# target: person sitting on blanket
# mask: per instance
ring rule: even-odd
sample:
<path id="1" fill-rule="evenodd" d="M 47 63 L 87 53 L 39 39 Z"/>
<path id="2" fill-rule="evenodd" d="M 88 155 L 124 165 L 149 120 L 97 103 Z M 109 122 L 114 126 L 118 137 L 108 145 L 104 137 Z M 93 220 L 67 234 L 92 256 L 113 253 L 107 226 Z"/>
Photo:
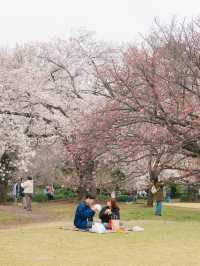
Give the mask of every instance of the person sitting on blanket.
<path id="1" fill-rule="evenodd" d="M 94 206 L 95 196 L 91 194 L 87 194 L 85 200 L 80 202 L 77 208 L 75 213 L 74 224 L 75 227 L 81 230 L 88 230 L 92 228 L 93 220 L 93 218 L 97 210 L 96 210 Z"/>
<path id="2" fill-rule="evenodd" d="M 101 221 L 104 225 L 106 229 L 111 229 L 111 223 L 110 223 L 112 219 L 119 220 L 120 220 L 120 208 L 118 207 L 116 199 L 112 199 L 108 201 L 105 207 L 103 207 L 99 214 L 99 219 L 100 217 Z"/>

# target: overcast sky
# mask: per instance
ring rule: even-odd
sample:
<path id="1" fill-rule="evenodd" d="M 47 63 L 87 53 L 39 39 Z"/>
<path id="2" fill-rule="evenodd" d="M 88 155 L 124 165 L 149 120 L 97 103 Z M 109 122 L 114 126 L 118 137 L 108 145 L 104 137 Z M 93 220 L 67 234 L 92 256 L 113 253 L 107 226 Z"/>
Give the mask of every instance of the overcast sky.
<path id="1" fill-rule="evenodd" d="M 112 0 L 0 0 L 0 46 L 8 45 L 13 46 L 17 43 L 22 43 L 30 41 L 41 41 L 48 40 L 55 37 L 59 37 L 63 38 L 68 36 L 70 32 L 82 28 L 96 32 L 98 38 L 110 41 L 119 42 L 129 41 L 136 37 L 139 32 L 145 33 L 151 26 L 154 17 L 158 17 L 163 21 L 170 21 L 170 18 L 174 15 L 191 18 L 193 16 L 200 14 L 200 0 Z"/>

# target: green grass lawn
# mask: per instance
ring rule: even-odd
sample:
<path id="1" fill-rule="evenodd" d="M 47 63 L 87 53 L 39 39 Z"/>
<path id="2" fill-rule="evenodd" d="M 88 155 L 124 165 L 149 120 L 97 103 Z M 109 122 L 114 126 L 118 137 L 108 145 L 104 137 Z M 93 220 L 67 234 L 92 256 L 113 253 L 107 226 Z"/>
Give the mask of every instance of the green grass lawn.
<path id="1" fill-rule="evenodd" d="M 14 220 L 14 216 L 12 214 L 1 211 L 0 212 L 0 224 L 6 224 L 13 220 Z"/>
<path id="2" fill-rule="evenodd" d="M 137 266 L 141 265 L 150 266 L 191 266 L 200 265 L 200 207 L 196 208 L 197 205 L 186 207 L 182 205 L 178 206 L 165 206 L 163 216 L 158 218 L 153 215 L 152 209 L 146 208 L 141 204 L 135 205 L 121 205 L 121 213 L 122 219 L 127 226 L 139 225 L 145 228 L 144 232 L 132 233 L 117 233 L 101 235 L 88 233 L 83 233 L 60 229 L 64 226 L 70 227 L 74 210 L 74 204 L 55 203 L 51 204 L 34 204 L 34 215 L 39 217 L 43 214 L 48 217 L 48 221 L 43 220 L 34 222 L 34 217 L 31 223 L 24 225 L 17 225 L 11 228 L 0 230 L 0 266 L 22 266 L 26 265 L 35 266 L 69 266 L 73 265 L 90 266 L 96 265 L 103 266 Z M 0 211 L 0 216 L 5 217 L 5 212 Z M 0 225 L 2 220 L 0 219 Z"/>
<path id="3" fill-rule="evenodd" d="M 196 221 L 200 222 L 200 209 L 195 208 L 191 208 L 181 207 L 181 203 L 179 206 L 175 205 L 175 207 L 171 206 L 164 206 L 163 211 L 163 216 L 161 217 L 155 217 L 154 212 L 151 208 L 146 208 L 143 204 L 139 205 L 135 204 L 137 205 L 122 205 L 121 210 L 121 215 L 123 220 L 154 220 L 175 221 L 181 221 L 179 222 L 186 221 Z"/>

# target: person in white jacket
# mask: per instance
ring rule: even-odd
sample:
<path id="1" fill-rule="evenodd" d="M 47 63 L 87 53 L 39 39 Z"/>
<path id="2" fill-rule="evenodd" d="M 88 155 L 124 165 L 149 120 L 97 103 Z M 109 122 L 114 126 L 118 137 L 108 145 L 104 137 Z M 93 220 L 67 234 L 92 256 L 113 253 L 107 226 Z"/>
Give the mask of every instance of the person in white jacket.
<path id="1" fill-rule="evenodd" d="M 24 190 L 23 193 L 24 191 L 25 197 L 25 209 L 29 212 L 33 211 L 32 210 L 32 198 L 34 190 L 34 188 L 33 181 L 31 177 L 28 177 L 26 181 L 21 184 L 21 185 Z"/>

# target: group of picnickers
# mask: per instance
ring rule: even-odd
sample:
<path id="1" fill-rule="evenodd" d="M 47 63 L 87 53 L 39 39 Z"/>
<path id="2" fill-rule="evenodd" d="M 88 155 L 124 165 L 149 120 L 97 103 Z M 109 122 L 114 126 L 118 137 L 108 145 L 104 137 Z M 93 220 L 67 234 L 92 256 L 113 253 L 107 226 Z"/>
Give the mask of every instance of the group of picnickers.
<path id="1" fill-rule="evenodd" d="M 106 230 L 112 230 L 113 228 L 113 224 L 117 225 L 116 224 L 116 221 L 118 221 L 118 225 L 120 224 L 119 219 L 120 221 L 120 209 L 117 203 L 116 198 L 112 198 L 111 194 L 111 199 L 107 201 L 105 206 L 101 207 L 99 204 L 95 204 L 95 196 L 89 193 L 90 194 L 87 194 L 84 200 L 80 202 L 75 212 L 74 225 L 76 229 L 87 231 L 91 230 L 94 224 L 94 218 L 97 212 L 102 225 L 104 226 Z M 153 181 L 150 189 L 153 196 L 154 201 L 156 202 L 155 207 L 155 215 L 157 216 L 161 216 L 162 214 L 162 203 L 164 199 L 164 184 L 156 178 Z"/>
<path id="2" fill-rule="evenodd" d="M 99 218 L 102 224 L 106 230 L 112 230 L 114 222 L 115 223 L 120 220 L 120 209 L 117 203 L 116 196 L 112 194 L 110 199 L 106 202 L 104 207 L 98 204 L 95 204 L 95 196 L 89 193 L 88 193 L 83 201 L 80 202 L 76 210 L 74 221 L 74 225 L 77 229 L 84 230 L 90 230 L 94 224 L 93 220 L 96 213 L 98 213 Z M 24 209 L 28 212 L 32 212 L 32 199 L 34 191 L 34 185 L 32 177 L 28 177 L 25 181 L 21 180 L 14 184 L 12 193 L 14 198 L 17 200 L 22 200 Z M 164 199 L 164 192 L 163 190 L 164 184 L 156 178 L 152 182 L 150 190 L 156 203 L 155 210 L 155 216 L 162 216 L 162 203 Z M 45 186 L 45 195 L 46 193 L 49 200 L 54 199 L 54 190 L 53 186 Z"/>
<path id="3" fill-rule="evenodd" d="M 105 206 L 102 208 L 100 204 L 95 204 L 95 196 L 89 193 L 88 193 L 83 201 L 80 202 L 76 210 L 74 220 L 74 225 L 76 229 L 87 231 L 91 230 L 94 224 L 94 217 L 98 212 L 101 223 L 104 227 L 104 228 L 108 230 L 112 230 L 114 221 L 119 221 L 120 219 L 120 209 L 115 198 L 113 198 L 107 201 Z"/>

